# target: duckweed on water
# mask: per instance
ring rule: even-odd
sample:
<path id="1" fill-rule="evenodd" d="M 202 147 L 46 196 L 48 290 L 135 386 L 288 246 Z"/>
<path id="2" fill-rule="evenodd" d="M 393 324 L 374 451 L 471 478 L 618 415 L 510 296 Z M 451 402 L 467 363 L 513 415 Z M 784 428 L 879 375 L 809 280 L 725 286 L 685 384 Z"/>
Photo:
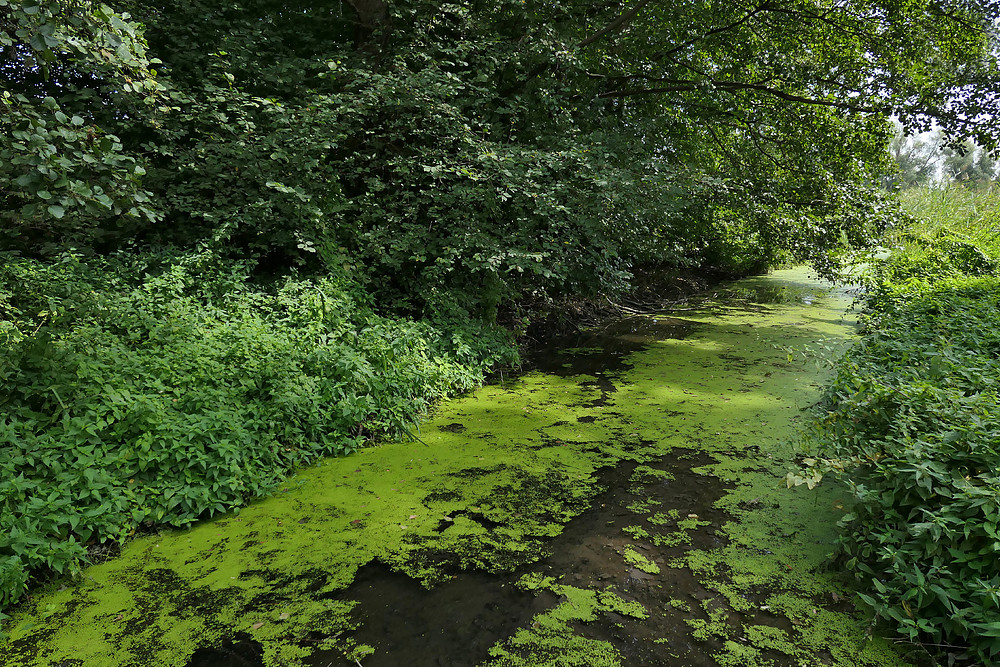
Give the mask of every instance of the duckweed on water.
<path id="1" fill-rule="evenodd" d="M 631 547 L 627 547 L 623 550 L 622 555 L 626 563 L 630 566 L 650 574 L 660 574 L 660 567 L 654 563 Z"/>
<path id="2" fill-rule="evenodd" d="M 521 579 L 521 585 L 529 590 L 550 590 L 564 599 L 555 608 L 535 617 L 528 628 L 520 630 L 512 637 L 494 647 L 490 652 L 492 659 L 483 667 L 619 667 L 623 664 L 621 655 L 611 643 L 582 637 L 574 631 L 572 624 L 591 622 L 603 614 L 612 613 L 644 620 L 649 616 L 641 604 L 625 600 L 612 591 L 597 591 L 556 584 L 551 577 L 528 575 Z"/>
<path id="3" fill-rule="evenodd" d="M 534 374 L 442 404 L 437 417 L 422 427 L 421 442 L 388 444 L 307 468 L 273 497 L 194 528 L 136 539 L 114 560 L 86 569 L 82 580 L 33 596 L 5 625 L 5 665 L 183 665 L 197 649 L 242 637 L 260 643 L 265 665 L 296 665 L 321 648 L 359 659 L 381 646 L 356 640 L 360 617 L 348 590 L 360 567 L 378 562 L 432 587 L 467 569 L 494 572 L 528 589 L 556 596 L 554 605 L 495 642 L 483 666 L 668 664 L 761 666 L 823 663 L 845 667 L 902 665 L 883 641 L 866 639 L 864 627 L 845 600 L 853 594 L 845 582 L 824 567 L 842 511 L 837 488 L 785 490 L 783 482 L 795 453 L 787 446 L 801 410 L 812 403 L 823 372 L 810 362 L 788 361 L 785 347 L 848 336 L 852 327 L 840 318 L 846 298 L 823 295 L 809 282 L 810 304 L 790 297 L 784 304 L 701 312 L 690 316 L 685 338 L 659 341 L 628 358 L 631 367 L 613 375 Z M 613 466 L 632 466 L 620 488 L 602 492 L 601 470 Z M 590 532 L 553 559 L 549 551 L 577 524 Z M 785 272 L 780 278 L 792 293 L 805 276 Z M 602 517 L 619 501 L 621 514 L 590 526 L 587 516 Z"/>

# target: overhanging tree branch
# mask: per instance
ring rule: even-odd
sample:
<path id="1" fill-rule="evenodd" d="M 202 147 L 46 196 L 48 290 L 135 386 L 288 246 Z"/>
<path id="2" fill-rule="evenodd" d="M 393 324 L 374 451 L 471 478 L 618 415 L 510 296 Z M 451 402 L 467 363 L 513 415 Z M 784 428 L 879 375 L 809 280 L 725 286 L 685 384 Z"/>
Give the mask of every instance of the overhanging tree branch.
<path id="1" fill-rule="evenodd" d="M 639 0 L 634 7 L 614 20 L 605 27 L 577 44 L 579 48 L 585 47 L 597 41 L 606 35 L 619 30 L 626 24 L 634 19 L 639 12 L 647 5 L 649 4 L 650 0 Z"/>
<path id="2" fill-rule="evenodd" d="M 577 48 L 583 48 L 596 42 L 608 34 L 621 30 L 625 25 L 633 20 L 643 8 L 649 4 L 652 0 L 639 0 L 633 8 L 621 15 L 599 31 L 577 43 Z M 552 67 L 551 61 L 537 65 L 534 69 L 533 68 L 521 82 L 502 91 L 503 96 L 507 96 L 522 88 L 530 81 L 536 78 Z"/>
<path id="3" fill-rule="evenodd" d="M 666 51 L 654 55 L 652 59 L 657 60 L 661 58 L 668 57 L 682 50 L 687 47 L 704 40 L 710 37 L 736 28 L 744 24 L 760 13 L 772 9 L 766 1 L 737 21 L 708 31 L 703 34 L 682 43 Z"/>
<path id="4" fill-rule="evenodd" d="M 816 106 L 824 106 L 862 113 L 889 112 L 890 108 L 883 106 L 868 106 L 845 101 L 813 98 L 787 92 L 759 83 L 712 80 L 708 82 L 700 82 L 692 80 L 672 80 L 671 85 L 655 87 L 639 87 L 618 89 L 599 93 L 598 98 L 615 98 L 673 92 L 689 92 L 706 88 L 730 92 L 745 90 L 758 91 L 786 101 Z"/>

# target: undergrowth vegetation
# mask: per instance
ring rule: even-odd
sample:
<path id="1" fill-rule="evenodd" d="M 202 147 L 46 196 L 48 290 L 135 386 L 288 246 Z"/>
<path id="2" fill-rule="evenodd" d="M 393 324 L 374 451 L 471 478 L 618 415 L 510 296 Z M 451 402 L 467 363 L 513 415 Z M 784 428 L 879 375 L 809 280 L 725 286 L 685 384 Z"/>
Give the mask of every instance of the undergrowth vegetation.
<path id="1" fill-rule="evenodd" d="M 872 267 L 866 277 L 866 328 L 861 342 L 839 363 L 836 377 L 826 391 L 813 441 L 822 459 L 816 460 L 814 474 L 846 468 L 855 506 L 842 520 L 839 557 L 861 582 L 860 599 L 907 640 L 922 645 L 935 655 L 950 652 L 947 665 L 958 659 L 994 665 L 1000 656 L 1000 574 L 995 566 L 1000 555 L 1000 257 L 1000 211 L 996 194 L 954 188 L 908 192 L 903 204 L 920 217 L 914 225 L 896 235 L 892 254 Z"/>
<path id="2" fill-rule="evenodd" d="M 11 257 L 0 268 L 0 604 L 19 598 L 33 571 L 75 572 L 85 562 L 89 546 L 122 540 L 143 524 L 187 525 L 200 517 L 230 510 L 274 488 L 291 469 L 322 455 L 347 454 L 372 437 L 406 434 L 431 400 L 478 385 L 487 367 L 514 361 L 516 354 L 506 333 L 474 322 L 454 323 L 390 319 L 373 313 L 364 291 L 347 275 L 328 274 L 322 278 L 288 277 L 272 285 L 254 286 L 241 263 L 221 263 L 213 254 L 145 255 L 86 261 L 69 254 L 56 263 Z"/>

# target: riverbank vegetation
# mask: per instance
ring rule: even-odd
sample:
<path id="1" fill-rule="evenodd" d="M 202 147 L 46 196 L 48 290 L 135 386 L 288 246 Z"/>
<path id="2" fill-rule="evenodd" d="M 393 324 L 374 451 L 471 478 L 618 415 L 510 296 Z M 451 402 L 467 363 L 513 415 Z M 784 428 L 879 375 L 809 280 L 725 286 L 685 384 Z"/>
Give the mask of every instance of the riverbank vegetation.
<path id="1" fill-rule="evenodd" d="M 0 0 L 0 409 L 0 606 L 20 598 L 32 572 L 74 571 L 90 549 L 125 538 L 145 524 L 183 525 L 266 492 L 292 467 L 320 455 L 346 453 L 372 438 L 405 430 L 433 398 L 474 386 L 488 367 L 516 359 L 511 337 L 529 304 L 626 290 L 637 271 L 678 268 L 746 274 L 786 261 L 808 261 L 832 275 L 846 252 L 871 245 L 898 216 L 892 199 L 871 186 L 886 167 L 891 112 L 911 131 L 937 120 L 953 133 L 989 143 L 989 119 L 1000 114 L 989 12 L 976 4 L 860 2 L 819 11 L 813 2 L 767 2 L 750 9 L 731 3 L 465 3 L 359 0 L 332 5 L 261 0 L 231 4 L 208 0 L 180 3 Z"/>
<path id="2" fill-rule="evenodd" d="M 5 299 L 4 357 L 0 365 L 5 413 L 0 429 L 0 554 L 0 602 L 15 599 L 26 589 L 29 572 L 44 569 L 74 573 L 88 557 L 88 546 L 121 542 L 142 525 L 186 525 L 201 517 L 227 512 L 275 488 L 288 472 L 323 455 L 346 455 L 371 438 L 409 434 L 432 400 L 478 385 L 486 368 L 513 362 L 517 355 L 506 332 L 473 322 L 419 321 L 376 314 L 367 295 L 341 275 L 309 279 L 289 277 L 269 285 L 254 285 L 244 265 L 220 263 L 210 254 L 182 258 L 132 254 L 98 260 L 67 256 L 53 263 L 14 257 L 0 270 Z"/>
<path id="3" fill-rule="evenodd" d="M 824 460 L 815 464 L 822 470 L 846 468 L 855 506 L 841 521 L 840 560 L 859 579 L 862 601 L 905 640 L 925 647 L 929 654 L 941 656 L 943 664 L 963 663 L 994 664 L 1000 654 L 1000 575 L 995 568 L 1000 549 L 1000 360 L 1000 193 L 991 188 L 968 188 L 952 185 L 903 191 L 902 201 L 918 220 L 890 236 L 892 253 L 873 264 L 864 278 L 865 331 L 860 342 L 839 363 L 836 377 L 825 393 L 814 442 Z"/>

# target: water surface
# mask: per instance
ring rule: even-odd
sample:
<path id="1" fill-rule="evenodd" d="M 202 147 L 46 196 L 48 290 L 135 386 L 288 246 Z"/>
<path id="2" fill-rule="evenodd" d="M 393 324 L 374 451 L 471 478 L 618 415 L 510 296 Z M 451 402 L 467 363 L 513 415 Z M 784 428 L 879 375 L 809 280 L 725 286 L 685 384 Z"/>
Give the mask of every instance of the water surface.
<path id="1" fill-rule="evenodd" d="M 853 335 L 849 293 L 830 289 L 800 268 L 719 287 L 671 311 L 613 321 L 531 358 L 531 373 L 443 403 L 413 442 L 390 443 L 304 470 L 273 495 L 233 515 L 130 542 L 120 558 L 89 568 L 82 579 L 34 596 L 5 626 L 11 637 L 2 648 L 8 665 L 318 665 L 497 667 L 557 665 L 904 665 L 882 641 L 870 641 L 852 606 L 849 583 L 827 564 L 844 501 L 837 486 L 785 489 L 784 476 L 796 464 L 795 434 L 828 371 L 822 359 L 837 354 Z"/>

